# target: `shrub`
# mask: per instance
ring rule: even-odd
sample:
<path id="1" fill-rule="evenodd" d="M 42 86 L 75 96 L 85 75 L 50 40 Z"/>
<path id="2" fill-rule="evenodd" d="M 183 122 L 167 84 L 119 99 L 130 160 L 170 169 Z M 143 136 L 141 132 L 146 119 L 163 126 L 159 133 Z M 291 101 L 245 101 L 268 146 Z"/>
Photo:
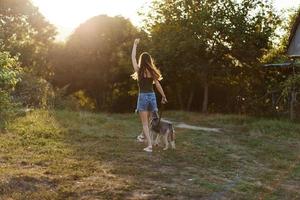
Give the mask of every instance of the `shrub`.
<path id="1" fill-rule="evenodd" d="M 47 108 L 51 107 L 55 94 L 52 86 L 49 82 L 42 78 L 34 75 L 30 73 L 24 73 L 22 76 L 22 81 L 17 84 L 15 93 L 14 94 L 18 101 L 20 101 L 24 106 L 38 108 Z"/>
<path id="2" fill-rule="evenodd" d="M 91 111 L 95 109 L 95 105 L 94 101 L 85 94 L 84 91 L 81 90 L 74 93 L 70 95 L 66 95 L 68 86 L 65 86 L 65 87 L 58 89 L 56 89 L 55 94 L 54 107 L 58 109 L 64 109 L 77 111 L 80 110 L 87 110 Z"/>
<path id="3" fill-rule="evenodd" d="M 16 105 L 13 101 L 12 97 L 11 95 L 15 88 L 16 84 L 20 81 L 20 77 L 21 71 L 20 64 L 17 57 L 13 57 L 7 52 L 0 52 L 0 123 L 3 127 L 3 124 L 14 112 Z"/>

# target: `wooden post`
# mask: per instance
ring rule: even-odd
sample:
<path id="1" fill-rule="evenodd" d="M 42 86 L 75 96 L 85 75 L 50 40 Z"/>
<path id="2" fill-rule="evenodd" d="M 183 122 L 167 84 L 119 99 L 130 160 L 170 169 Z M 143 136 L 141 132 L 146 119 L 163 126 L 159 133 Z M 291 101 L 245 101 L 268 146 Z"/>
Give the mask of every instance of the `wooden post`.
<path id="1" fill-rule="evenodd" d="M 203 82 L 204 86 L 203 98 L 202 111 L 202 112 L 206 114 L 208 110 L 208 86 L 209 88 L 208 81 L 207 73 L 204 77 L 204 84 Z"/>
<path id="2" fill-rule="evenodd" d="M 295 120 L 296 116 L 295 113 L 295 109 L 296 95 L 295 91 L 292 91 L 291 95 L 290 110 L 290 118 L 291 120 Z"/>
<path id="3" fill-rule="evenodd" d="M 292 85 L 291 92 L 290 110 L 290 120 L 295 120 L 296 117 L 295 112 L 296 96 L 296 90 L 294 82 Z M 295 59 L 292 60 L 293 75 L 292 75 L 294 79 L 296 73 L 295 72 L 295 67 L 294 62 L 295 64 Z"/>

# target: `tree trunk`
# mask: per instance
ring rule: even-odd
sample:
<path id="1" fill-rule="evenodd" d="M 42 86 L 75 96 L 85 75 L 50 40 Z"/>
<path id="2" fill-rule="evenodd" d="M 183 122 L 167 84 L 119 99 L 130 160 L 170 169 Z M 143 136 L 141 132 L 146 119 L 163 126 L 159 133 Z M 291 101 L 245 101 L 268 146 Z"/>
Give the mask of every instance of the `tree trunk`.
<path id="1" fill-rule="evenodd" d="M 96 101 L 96 107 L 97 111 L 100 111 L 101 109 L 102 101 L 101 100 L 101 96 L 98 94 L 95 99 Z"/>
<path id="2" fill-rule="evenodd" d="M 190 111 L 191 109 L 191 107 L 193 100 L 195 92 L 195 91 L 193 88 L 190 93 L 190 94 L 187 105 L 187 110 Z"/>
<path id="3" fill-rule="evenodd" d="M 184 110 L 184 107 L 183 100 L 181 87 L 177 85 L 176 88 L 177 92 L 176 90 L 177 99 L 179 103 L 181 111 L 182 110 Z"/>
<path id="4" fill-rule="evenodd" d="M 208 109 L 208 82 L 207 75 L 205 75 L 204 78 L 204 87 L 203 100 L 202 111 L 203 113 L 207 113 Z"/>
<path id="5" fill-rule="evenodd" d="M 292 91 L 291 94 L 290 110 L 290 118 L 291 120 L 295 120 L 295 110 L 296 96 L 296 92 L 294 91 Z"/>
<path id="6" fill-rule="evenodd" d="M 291 92 L 291 96 L 290 109 L 290 118 L 291 120 L 295 120 L 296 117 L 295 112 L 295 108 L 297 93 L 295 91 L 295 85 L 293 84 Z M 295 68 L 293 64 L 293 78 L 294 76 L 295 78 Z M 294 64 L 295 60 L 293 60 L 293 62 Z"/>

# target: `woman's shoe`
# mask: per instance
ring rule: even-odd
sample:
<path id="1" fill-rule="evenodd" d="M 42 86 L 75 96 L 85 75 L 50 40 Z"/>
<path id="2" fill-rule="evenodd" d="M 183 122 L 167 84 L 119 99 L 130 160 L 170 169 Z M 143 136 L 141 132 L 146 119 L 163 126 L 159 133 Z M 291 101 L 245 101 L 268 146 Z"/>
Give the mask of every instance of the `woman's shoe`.
<path id="1" fill-rule="evenodd" d="M 147 152 L 152 152 L 152 146 L 149 146 L 143 149 L 143 150 Z"/>

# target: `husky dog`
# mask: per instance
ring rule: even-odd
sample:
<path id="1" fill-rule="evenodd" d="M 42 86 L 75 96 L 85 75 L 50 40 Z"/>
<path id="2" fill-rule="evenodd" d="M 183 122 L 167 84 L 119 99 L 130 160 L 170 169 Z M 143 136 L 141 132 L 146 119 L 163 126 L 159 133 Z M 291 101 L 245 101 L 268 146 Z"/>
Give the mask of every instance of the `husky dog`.
<path id="1" fill-rule="evenodd" d="M 152 137 L 153 138 L 156 136 L 154 143 L 155 146 L 158 146 L 159 142 L 161 137 L 163 137 L 165 145 L 165 148 L 162 150 L 167 150 L 169 146 L 170 143 L 173 150 L 174 148 L 175 150 L 175 132 L 172 123 L 166 120 L 160 119 L 159 121 L 159 117 L 158 112 L 153 112 L 152 114 L 152 118 L 150 122 L 150 129 Z"/>

